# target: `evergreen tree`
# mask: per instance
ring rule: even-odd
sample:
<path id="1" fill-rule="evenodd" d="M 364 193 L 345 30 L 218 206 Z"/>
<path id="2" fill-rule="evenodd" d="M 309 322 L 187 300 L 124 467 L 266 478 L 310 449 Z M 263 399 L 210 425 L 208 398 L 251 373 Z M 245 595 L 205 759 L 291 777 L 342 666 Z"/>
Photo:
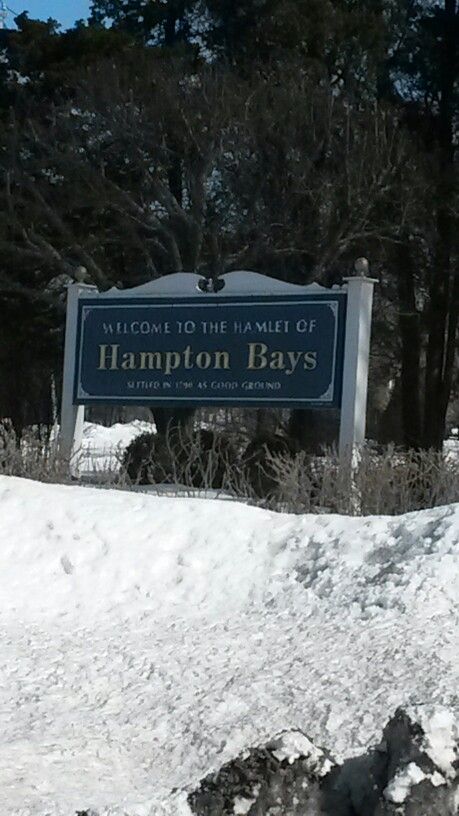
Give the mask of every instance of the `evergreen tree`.
<path id="1" fill-rule="evenodd" d="M 172 47 L 181 42 L 187 42 L 189 38 L 192 22 L 191 12 L 196 4 L 193 0 L 92 0 L 91 9 L 91 23 L 98 25 L 108 25 L 116 29 L 125 31 L 133 35 L 143 43 Z"/>

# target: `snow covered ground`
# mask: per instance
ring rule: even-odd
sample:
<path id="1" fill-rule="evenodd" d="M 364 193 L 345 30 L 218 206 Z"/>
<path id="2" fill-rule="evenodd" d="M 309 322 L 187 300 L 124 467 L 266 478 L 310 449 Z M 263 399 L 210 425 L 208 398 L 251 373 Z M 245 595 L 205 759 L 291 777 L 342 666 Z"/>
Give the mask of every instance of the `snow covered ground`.
<path id="1" fill-rule="evenodd" d="M 459 429 L 455 428 L 452 432 L 451 436 L 445 441 L 444 445 L 444 449 L 445 453 L 449 456 L 453 456 L 459 458 Z"/>
<path id="2" fill-rule="evenodd" d="M 117 423 L 109 428 L 96 423 L 88 422 L 84 423 L 82 444 L 80 453 L 77 458 L 77 466 L 80 474 L 97 473 L 97 474 L 112 473 L 119 471 L 123 452 L 135 437 L 146 432 L 155 432 L 155 424 L 144 421 L 136 420 L 129 423 Z"/>
<path id="3" fill-rule="evenodd" d="M 0 476 L 0 812 L 6 816 L 68 816 L 87 807 L 112 816 L 181 816 L 188 813 L 182 791 L 250 745 L 258 744 L 285 728 L 300 728 L 318 745 L 324 745 L 340 760 L 357 754 L 380 737 L 381 729 L 399 705 L 418 710 L 441 768 L 451 770 L 451 739 L 459 717 L 459 504 L 400 517 L 348 518 L 333 516 L 287 516 L 228 502 L 155 497 L 137 493 L 42 484 Z"/>

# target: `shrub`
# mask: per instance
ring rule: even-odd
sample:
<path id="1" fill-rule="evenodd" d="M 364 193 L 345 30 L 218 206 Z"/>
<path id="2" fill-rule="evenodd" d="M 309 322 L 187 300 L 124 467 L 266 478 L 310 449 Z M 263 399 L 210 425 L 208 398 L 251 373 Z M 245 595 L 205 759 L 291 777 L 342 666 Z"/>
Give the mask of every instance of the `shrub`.
<path id="1" fill-rule="evenodd" d="M 236 449 L 228 435 L 221 434 L 205 429 L 187 433 L 176 430 L 166 435 L 143 434 L 132 441 L 126 450 L 122 467 L 131 481 L 137 484 L 178 484 L 194 488 L 205 488 L 221 489 L 229 480 L 229 471 L 235 464 L 237 457 Z"/>
<path id="2" fill-rule="evenodd" d="M 147 432 L 139 435 L 129 444 L 125 451 L 122 461 L 122 470 L 128 477 L 130 481 L 136 484 L 148 484 L 152 482 L 153 463 L 156 461 L 155 450 L 156 434 Z"/>
<path id="3" fill-rule="evenodd" d="M 265 435 L 258 436 L 247 445 L 242 458 L 242 467 L 249 489 L 253 490 L 254 494 L 260 498 L 266 499 L 278 491 L 281 481 L 277 462 L 288 462 L 287 467 L 291 467 L 297 451 L 295 443 L 290 439 L 279 434 Z"/>

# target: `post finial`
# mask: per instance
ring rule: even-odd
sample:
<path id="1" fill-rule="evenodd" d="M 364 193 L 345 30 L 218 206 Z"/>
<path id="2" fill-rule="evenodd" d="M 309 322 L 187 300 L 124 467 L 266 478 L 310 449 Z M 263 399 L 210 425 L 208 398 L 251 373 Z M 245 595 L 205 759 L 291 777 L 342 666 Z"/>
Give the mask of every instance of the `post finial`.
<path id="1" fill-rule="evenodd" d="M 366 257 L 358 257 L 354 263 L 354 270 L 357 275 L 361 277 L 369 277 L 370 267 L 370 263 Z"/>
<path id="2" fill-rule="evenodd" d="M 82 266 L 77 266 L 74 272 L 74 278 L 77 283 L 85 283 L 88 281 L 89 277 L 86 267 Z"/>

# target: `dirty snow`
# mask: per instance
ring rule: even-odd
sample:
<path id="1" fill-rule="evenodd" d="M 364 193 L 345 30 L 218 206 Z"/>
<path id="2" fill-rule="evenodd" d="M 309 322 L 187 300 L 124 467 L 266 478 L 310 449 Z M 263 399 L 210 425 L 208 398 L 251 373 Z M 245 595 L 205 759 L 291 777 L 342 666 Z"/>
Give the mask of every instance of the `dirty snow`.
<path id="1" fill-rule="evenodd" d="M 391 802 L 398 804 L 404 803 L 410 793 L 412 788 L 427 778 L 425 773 L 413 762 L 411 762 L 393 778 L 387 787 L 384 793 L 386 799 Z"/>
<path id="2" fill-rule="evenodd" d="M 87 807 L 112 816 L 184 816 L 188 810 L 182 791 L 250 746 L 260 744 L 283 730 L 299 728 L 318 746 L 325 746 L 339 762 L 380 739 L 382 728 L 398 706 L 412 706 L 427 725 L 430 749 L 447 775 L 451 760 L 452 741 L 458 725 L 459 504 L 397 517 L 285 516 L 229 502 L 156 497 L 138 493 L 42 484 L 0 476 L 0 730 L 0 812 L 13 816 L 68 816 Z"/>
<path id="3" fill-rule="evenodd" d="M 457 762 L 456 747 L 459 742 L 459 727 L 457 718 L 451 710 L 439 709 L 432 713 L 421 707 L 418 711 L 415 706 L 413 710 L 406 710 L 412 719 L 420 724 L 425 734 L 424 746 L 426 753 L 437 767 L 449 778 L 454 779 L 456 772 L 455 763 Z M 458 656 L 459 654 L 459 629 L 457 631 Z M 459 662 L 459 655 L 456 660 Z"/>
<path id="4" fill-rule="evenodd" d="M 298 731 L 290 731 L 281 735 L 276 749 L 272 751 L 273 756 L 280 762 L 287 760 L 291 765 L 300 757 L 307 758 L 309 768 L 318 776 L 324 776 L 328 774 L 333 767 L 331 762 L 325 756 L 323 751 L 312 743 L 305 735 Z"/>

